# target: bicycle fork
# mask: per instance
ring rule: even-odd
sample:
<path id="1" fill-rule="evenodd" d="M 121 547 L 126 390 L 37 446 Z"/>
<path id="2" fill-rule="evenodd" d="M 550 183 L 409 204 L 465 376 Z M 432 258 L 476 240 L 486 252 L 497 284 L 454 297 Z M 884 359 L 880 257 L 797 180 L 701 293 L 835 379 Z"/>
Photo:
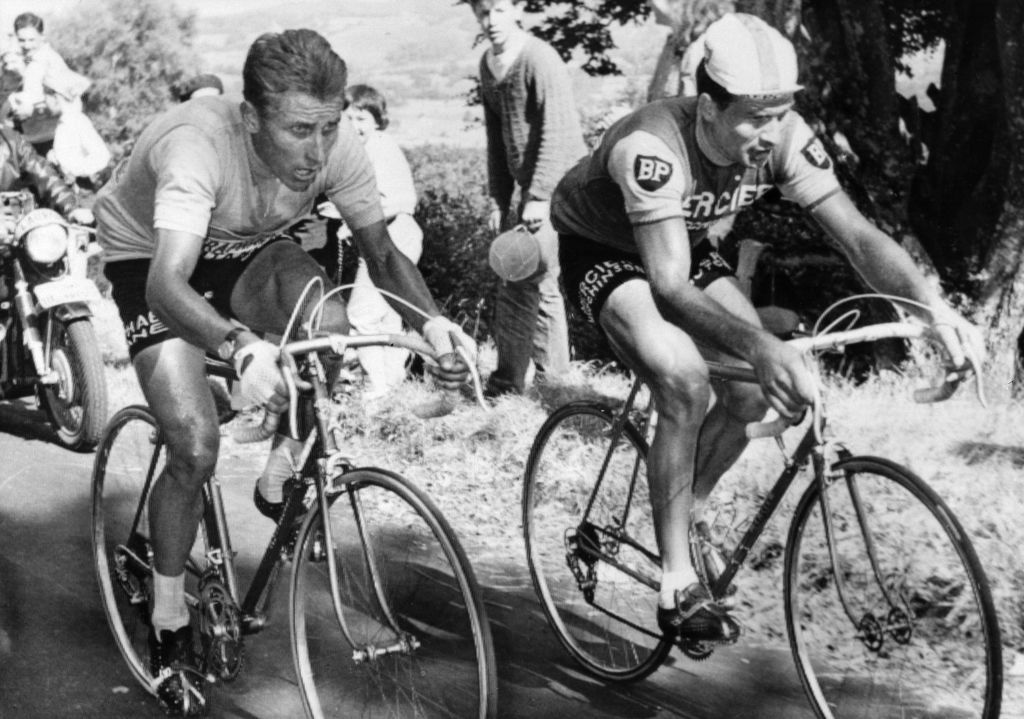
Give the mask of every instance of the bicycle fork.
<path id="1" fill-rule="evenodd" d="M 895 589 L 888 588 L 881 569 L 873 533 L 869 525 L 855 473 L 845 470 L 841 465 L 831 474 L 826 470 L 824 449 L 819 447 L 814 450 L 813 463 L 815 477 L 819 484 L 819 502 L 832 571 L 839 599 L 845 613 L 857 631 L 857 636 L 870 651 L 877 652 L 881 650 L 886 635 L 891 636 L 898 644 L 908 644 L 913 634 L 913 621 L 906 599 Z M 850 601 L 834 526 L 829 488 L 841 483 L 845 487 L 852 505 L 858 528 L 874 579 L 889 609 L 883 623 L 868 609 L 859 618 Z M 839 453 L 838 466 L 851 455 L 842 448 Z"/>

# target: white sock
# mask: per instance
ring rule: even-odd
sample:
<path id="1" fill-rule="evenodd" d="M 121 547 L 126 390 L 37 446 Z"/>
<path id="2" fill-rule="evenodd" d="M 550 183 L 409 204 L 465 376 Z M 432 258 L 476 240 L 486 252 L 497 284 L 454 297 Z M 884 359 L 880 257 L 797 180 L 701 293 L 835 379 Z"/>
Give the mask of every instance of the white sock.
<path id="1" fill-rule="evenodd" d="M 667 572 L 662 573 L 659 597 L 659 606 L 663 608 L 673 608 L 676 606 L 675 597 L 676 592 L 685 588 L 690 585 L 699 581 L 694 569 L 690 569 Z"/>
<path id="2" fill-rule="evenodd" d="M 161 631 L 175 631 L 189 624 L 189 615 L 185 600 L 185 573 L 175 576 L 166 576 L 154 571 L 153 576 L 153 589 L 154 595 L 152 617 L 152 624 L 159 638 Z"/>
<path id="3" fill-rule="evenodd" d="M 294 458 L 301 453 L 304 443 L 283 435 L 277 435 L 274 442 L 274 446 L 270 453 L 265 468 L 258 481 L 259 492 L 263 498 L 272 503 L 278 503 L 283 501 L 283 486 L 286 480 L 292 476 Z"/>

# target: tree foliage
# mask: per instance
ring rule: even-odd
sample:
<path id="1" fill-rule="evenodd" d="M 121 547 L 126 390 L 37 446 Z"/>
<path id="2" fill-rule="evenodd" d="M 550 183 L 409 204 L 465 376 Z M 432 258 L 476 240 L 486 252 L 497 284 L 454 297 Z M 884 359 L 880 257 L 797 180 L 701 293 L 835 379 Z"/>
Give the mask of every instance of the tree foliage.
<path id="1" fill-rule="evenodd" d="M 544 14 L 544 21 L 535 31 L 537 35 L 555 47 L 564 59 L 570 60 L 575 52 L 582 52 L 584 57 L 582 68 L 590 75 L 611 75 L 620 74 L 620 70 L 608 54 L 615 46 L 611 31 L 612 27 L 641 22 L 650 15 L 651 9 L 647 0 L 526 0 L 525 11 Z"/>
<path id="2" fill-rule="evenodd" d="M 90 78 L 93 83 L 85 98 L 84 109 L 117 156 L 127 152 L 142 129 L 154 115 L 167 107 L 172 101 L 170 90 L 172 84 L 193 73 L 199 64 L 193 45 L 195 34 L 195 14 L 180 11 L 174 3 L 163 0 L 86 0 L 53 22 L 50 40 L 72 68 Z"/>

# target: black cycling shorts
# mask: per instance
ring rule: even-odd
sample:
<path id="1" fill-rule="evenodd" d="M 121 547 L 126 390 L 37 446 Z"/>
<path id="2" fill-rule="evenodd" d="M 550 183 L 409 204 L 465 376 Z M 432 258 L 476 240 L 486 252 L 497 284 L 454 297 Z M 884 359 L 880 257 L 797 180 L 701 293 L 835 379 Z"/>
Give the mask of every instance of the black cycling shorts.
<path id="1" fill-rule="evenodd" d="M 598 325 L 598 318 L 603 305 L 613 290 L 628 280 L 636 278 L 646 279 L 647 275 L 639 255 L 623 251 L 576 235 L 559 234 L 559 258 L 563 283 L 568 300 L 593 324 Z M 735 269 L 721 257 L 706 238 L 691 250 L 691 268 L 690 283 L 702 290 L 719 278 L 735 276 Z"/>
<path id="2" fill-rule="evenodd" d="M 150 309 L 146 300 L 146 288 L 150 259 L 114 261 L 106 264 L 103 272 L 111 284 L 111 295 L 118 308 L 123 325 L 131 360 L 142 350 L 176 336 Z M 233 316 L 230 307 L 230 297 L 238 278 L 253 259 L 263 248 L 244 259 L 200 260 L 190 280 L 189 284 L 211 304 L 222 316 L 229 318 Z"/>

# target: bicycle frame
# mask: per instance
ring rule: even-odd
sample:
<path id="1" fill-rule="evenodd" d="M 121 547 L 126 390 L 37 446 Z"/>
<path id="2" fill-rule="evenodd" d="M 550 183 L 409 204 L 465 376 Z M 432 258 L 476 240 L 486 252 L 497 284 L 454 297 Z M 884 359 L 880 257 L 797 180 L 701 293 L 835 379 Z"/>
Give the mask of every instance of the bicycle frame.
<path id="1" fill-rule="evenodd" d="M 784 467 L 731 553 L 722 572 L 709 586 L 712 595 L 719 599 L 726 596 L 727 590 L 801 469 L 810 462 L 814 476 L 812 481 L 819 483 L 821 489 L 819 493 L 824 527 L 832 566 L 839 566 L 839 555 L 836 545 L 827 489 L 838 480 L 830 479 L 826 462 L 828 443 L 821 439 L 826 422 L 823 412 L 816 414 L 794 451 L 786 457 Z M 584 514 L 585 522 L 599 493 L 613 454 L 621 440 L 642 382 L 638 377 L 634 382 L 621 411 L 614 416 L 609 446 Z M 871 531 L 866 524 L 862 501 L 854 479 L 845 475 L 844 477 L 865 543 L 873 574 L 889 606 L 893 608 L 899 604 L 883 580 Z M 636 484 L 640 477 L 640 457 L 634 464 L 625 506 L 618 528 L 596 528 L 600 533 L 639 551 L 657 564 L 661 558 L 629 536 L 625 530 L 632 507 Z M 713 362 L 707 362 L 712 379 L 753 383 L 756 379 L 751 369 Z M 601 560 L 655 590 L 659 589 L 659 582 L 619 562 L 599 545 L 588 549 L 601 555 Z M 837 591 L 845 612 L 852 622 L 858 622 L 849 604 L 842 572 L 834 572 Z M 837 469 L 842 471 L 842 459 L 850 455 L 845 449 L 839 448 Z"/>
<path id="2" fill-rule="evenodd" d="M 272 593 L 296 520 L 304 510 L 304 500 L 308 491 L 308 483 L 299 483 L 286 496 L 283 512 L 242 601 L 226 514 L 220 483 L 215 474 L 203 489 L 205 559 L 222 575 L 231 598 L 239 608 L 244 634 L 256 633 L 267 624 Z M 326 372 L 316 352 L 308 352 L 305 364 L 313 396 L 299 401 L 312 404 L 315 421 L 308 434 L 296 466 L 302 468 L 302 476 L 313 478 L 316 490 L 316 504 L 323 518 L 335 500 L 345 489 L 343 475 L 351 467 L 340 451 L 337 432 L 341 429 L 332 424 Z M 325 551 L 325 557 L 331 581 L 333 603 L 339 626 L 351 645 L 356 646 L 345 620 L 339 590 L 339 569 L 335 552 Z M 365 554 L 377 597 L 391 626 L 400 637 L 398 626 L 385 601 L 377 563 L 365 542 Z M 233 380 L 237 379 L 231 364 L 207 357 L 207 374 Z M 364 522 L 356 497 L 352 495 L 354 517 L 361 535 L 365 536 Z M 324 535 L 323 547 L 333 547 L 330 522 L 322 522 L 320 527 Z M 312 465 L 318 438 L 323 449 L 323 458 Z M 192 572 L 201 577 L 202 571 L 190 562 Z M 198 597 L 189 597 L 190 604 L 199 605 Z M 379 654 L 389 648 L 377 648 Z"/>

